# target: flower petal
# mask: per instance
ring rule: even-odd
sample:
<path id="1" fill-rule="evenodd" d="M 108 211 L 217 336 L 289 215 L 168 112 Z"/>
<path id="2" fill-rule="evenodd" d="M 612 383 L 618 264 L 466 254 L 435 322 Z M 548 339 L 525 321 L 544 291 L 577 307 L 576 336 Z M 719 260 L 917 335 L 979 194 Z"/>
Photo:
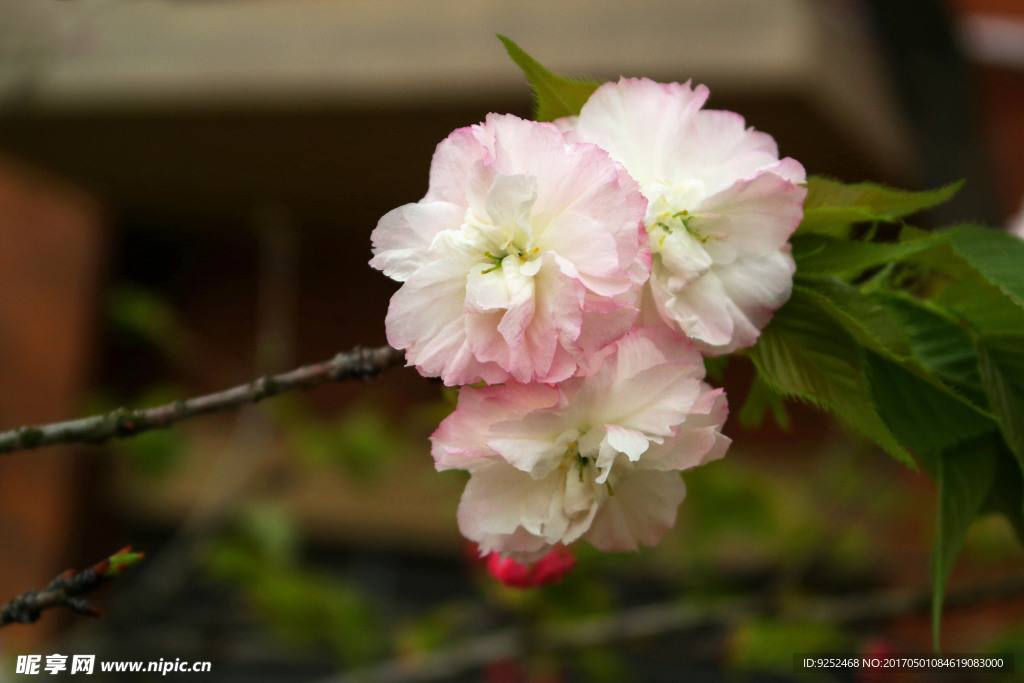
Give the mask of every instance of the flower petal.
<path id="1" fill-rule="evenodd" d="M 374 257 L 370 262 L 371 266 L 382 271 L 390 278 L 402 282 L 424 264 L 429 247 L 437 234 L 444 230 L 456 228 L 460 225 L 464 212 L 462 208 L 446 202 L 421 202 L 402 206 L 389 212 L 382 217 L 371 236 Z"/>
<path id="2" fill-rule="evenodd" d="M 702 351 L 719 355 L 752 344 L 790 286 L 781 281 L 780 270 L 770 271 L 768 283 L 754 283 L 750 277 L 724 268 L 778 259 L 774 254 L 787 253 L 789 238 L 801 220 L 806 176 L 802 165 L 790 158 L 779 160 L 777 147 L 771 136 L 747 127 L 743 117 L 733 112 L 702 110 L 708 91 L 702 86 L 656 83 L 642 79 L 625 79 L 599 87 L 576 117 L 557 122 L 570 139 L 595 143 L 603 147 L 638 180 L 649 202 L 645 224 L 650 233 L 653 258 L 649 288 L 644 291 L 641 321 L 647 325 L 656 319 L 649 306 L 652 301 L 661 320 L 697 341 Z"/>
<path id="3" fill-rule="evenodd" d="M 594 92 L 583 107 L 575 126 L 568 134 L 571 139 L 596 143 L 624 166 L 642 187 L 663 177 L 667 167 L 672 167 L 688 137 L 685 133 L 691 125 L 694 116 L 708 98 L 708 89 L 701 84 L 692 89 L 690 84 L 664 84 L 645 79 L 630 79 L 604 84 Z"/>
<path id="4" fill-rule="evenodd" d="M 439 470 L 456 468 L 467 469 L 476 464 L 466 461 L 466 457 L 479 459 L 497 455 L 488 444 L 489 440 L 507 435 L 507 431 L 501 428 L 505 423 L 518 424 L 535 411 L 543 411 L 561 405 L 561 395 L 558 389 L 544 384 L 510 384 L 502 386 L 466 387 L 460 389 L 457 409 L 443 420 L 432 436 L 432 454 Z"/>
<path id="5" fill-rule="evenodd" d="M 627 551 L 636 550 L 639 542 L 649 546 L 656 545 L 666 531 L 674 525 L 678 506 L 685 497 L 686 488 L 678 473 L 638 470 L 622 481 L 615 490 L 615 495 L 610 497 L 596 515 L 590 528 L 585 537 L 597 548 L 604 551 Z"/>
<path id="6" fill-rule="evenodd" d="M 780 176 L 766 171 L 749 180 L 738 181 L 729 188 L 704 200 L 700 210 L 714 215 L 709 216 L 695 215 L 690 224 L 695 232 L 709 237 L 709 247 L 722 243 L 727 244 L 732 252 L 743 257 L 756 257 L 782 249 L 802 219 L 802 203 L 808 191 L 805 187 L 794 185 Z M 716 258 L 718 264 L 724 260 Z"/>
<path id="7" fill-rule="evenodd" d="M 636 182 L 604 151 L 592 144 L 570 143 L 556 126 L 491 114 L 483 124 L 456 131 L 437 147 L 431 171 L 431 186 L 424 201 L 389 213 L 374 234 L 377 255 L 371 264 L 406 284 L 393 299 L 387 320 L 389 342 L 407 351 L 407 359 L 426 375 L 440 375 L 445 384 L 485 382 L 558 382 L 575 375 L 589 354 L 625 333 L 636 314 L 636 302 L 649 270 L 650 257 L 642 222 L 647 204 Z"/>

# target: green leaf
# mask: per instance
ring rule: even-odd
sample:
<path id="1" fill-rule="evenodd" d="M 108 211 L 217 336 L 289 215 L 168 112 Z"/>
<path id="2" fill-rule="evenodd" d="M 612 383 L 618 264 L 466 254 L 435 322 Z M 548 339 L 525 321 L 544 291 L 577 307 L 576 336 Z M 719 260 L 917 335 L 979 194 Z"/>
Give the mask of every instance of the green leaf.
<path id="1" fill-rule="evenodd" d="M 798 275 L 794 282 L 794 289 L 798 290 L 828 312 L 830 316 L 842 324 L 863 345 L 887 356 L 900 359 L 910 357 L 911 353 L 909 338 L 892 312 L 879 302 L 863 294 L 856 288 L 833 278 L 811 278 Z"/>
<path id="2" fill-rule="evenodd" d="M 800 234 L 791 239 L 794 258 L 797 264 L 797 273 L 804 275 L 856 275 L 869 268 L 899 262 L 912 255 L 932 248 L 950 239 L 950 235 L 931 235 L 927 237 L 898 242 L 871 242 L 847 240 L 820 234 Z"/>
<path id="3" fill-rule="evenodd" d="M 977 343 L 978 361 L 981 378 L 1002 432 L 1023 471 L 1024 467 L 1024 336 L 1016 337 L 996 337 L 980 338 Z"/>
<path id="4" fill-rule="evenodd" d="M 933 646 L 937 652 L 940 648 L 941 613 L 946 585 L 970 525 L 980 511 L 992 486 L 995 469 L 995 457 L 996 439 L 990 436 L 981 438 L 945 453 L 938 461 L 937 481 L 939 494 L 937 531 L 932 553 L 933 608 L 932 612 Z"/>
<path id="5" fill-rule="evenodd" d="M 1010 234 L 998 230 L 971 225 L 966 225 L 951 229 L 955 233 L 952 243 L 953 249 L 959 254 L 989 282 L 999 288 L 1019 306 L 1024 306 L 1024 241 Z"/>
<path id="6" fill-rule="evenodd" d="M 740 425 L 745 429 L 752 430 L 758 428 L 762 423 L 766 414 L 770 411 L 777 426 L 784 431 L 788 431 L 790 427 L 789 417 L 784 404 L 783 398 L 773 390 L 759 374 L 756 373 L 743 406 L 739 414 Z"/>
<path id="7" fill-rule="evenodd" d="M 796 235 L 816 233 L 844 237 L 849 233 L 850 226 L 857 223 L 870 222 L 876 220 L 876 215 L 866 209 L 855 207 L 809 207 L 805 205 L 803 217 L 796 231 Z"/>
<path id="8" fill-rule="evenodd" d="M 967 279 L 959 279 L 945 286 L 932 301 L 952 315 L 965 321 L 980 335 L 1024 335 L 1024 308 L 1020 307 L 1000 289 L 985 282 L 978 282 Z"/>
<path id="9" fill-rule="evenodd" d="M 547 69 L 506 36 L 498 35 L 512 59 L 524 72 L 533 88 L 536 99 L 536 110 L 535 117 L 537 121 L 553 121 L 559 118 L 578 115 L 583 106 L 600 83 L 592 80 L 567 78 L 556 74 Z"/>
<path id="10" fill-rule="evenodd" d="M 939 311 L 909 297 L 895 294 L 875 297 L 891 310 L 909 336 L 913 355 L 922 368 L 957 395 L 985 412 L 989 407 L 987 398 L 981 388 L 981 378 L 978 372 L 976 351 L 970 334 Z"/>
<path id="11" fill-rule="evenodd" d="M 790 301 L 778 311 L 749 354 L 764 380 L 777 392 L 806 400 L 832 411 L 859 432 L 879 445 L 897 459 L 911 467 L 916 467 L 912 458 L 892 434 L 876 411 L 870 399 L 863 361 L 863 348 L 814 298 L 796 288 Z"/>
<path id="12" fill-rule="evenodd" d="M 846 236 L 849 226 L 855 223 L 875 221 L 889 222 L 948 201 L 962 187 L 962 180 L 932 191 L 914 192 L 893 189 L 870 183 L 848 184 L 818 176 L 810 176 L 807 183 L 808 195 L 804 204 L 804 216 L 796 234 L 817 233 Z"/>
<path id="13" fill-rule="evenodd" d="M 995 471 L 991 488 L 983 504 L 982 511 L 999 513 L 1007 519 L 1016 534 L 1019 543 L 1024 547 L 1024 480 L 1022 480 L 1020 468 L 1014 455 L 1002 440 L 995 444 Z"/>
<path id="14" fill-rule="evenodd" d="M 994 431 L 995 425 L 991 420 L 951 394 L 930 383 L 903 367 L 872 352 L 868 352 L 866 357 L 871 381 L 871 395 L 878 412 L 891 432 L 905 445 L 918 454 L 927 471 L 934 472 L 937 468 L 938 453 L 980 435 Z"/>
<path id="15" fill-rule="evenodd" d="M 878 220 L 893 220 L 944 203 L 950 199 L 959 191 L 963 184 L 962 180 L 931 191 L 916 192 L 894 189 L 871 183 L 847 184 L 834 180 L 818 176 L 808 177 L 808 195 L 805 201 L 805 208 L 838 208 L 862 210 Z"/>

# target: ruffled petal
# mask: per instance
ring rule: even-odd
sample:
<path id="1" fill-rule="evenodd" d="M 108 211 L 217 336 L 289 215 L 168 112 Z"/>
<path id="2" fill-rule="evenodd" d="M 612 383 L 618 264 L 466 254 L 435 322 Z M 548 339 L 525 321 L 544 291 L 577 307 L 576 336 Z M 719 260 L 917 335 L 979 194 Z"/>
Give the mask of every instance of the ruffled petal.
<path id="1" fill-rule="evenodd" d="M 496 452 L 487 444 L 491 440 L 508 434 L 501 428 L 504 423 L 518 424 L 535 411 L 542 411 L 559 406 L 563 402 L 559 389 L 543 384 L 513 384 L 484 387 L 464 387 L 460 390 L 457 410 L 444 419 L 431 437 L 433 456 L 438 470 L 457 468 L 467 469 L 472 465 L 466 458 L 478 459 L 493 456 Z"/>
<path id="2" fill-rule="evenodd" d="M 651 260 L 642 223 L 647 204 L 636 182 L 604 151 L 592 144 L 570 143 L 556 126 L 491 114 L 483 124 L 456 131 L 435 151 L 430 188 L 424 201 L 389 213 L 374 234 L 376 255 L 371 264 L 406 283 L 393 300 L 387 320 L 389 342 L 407 351 L 407 359 L 426 375 L 440 375 L 445 384 L 484 382 L 558 382 L 573 376 L 591 353 L 625 333 L 636 314 L 636 303 Z"/>
<path id="3" fill-rule="evenodd" d="M 696 215 L 690 223 L 694 231 L 709 238 L 709 247 L 724 242 L 730 249 L 730 253 L 748 258 L 759 256 L 782 249 L 802 219 L 802 205 L 808 189 L 795 185 L 775 173 L 764 172 L 749 180 L 738 181 L 727 189 L 704 200 L 701 205 L 701 212 L 709 215 Z M 716 258 L 716 263 L 723 263 L 726 259 Z"/>
<path id="4" fill-rule="evenodd" d="M 382 271 L 390 278 L 403 282 L 427 261 L 429 247 L 437 234 L 444 230 L 459 228 L 465 210 L 456 205 L 445 202 L 424 202 L 405 205 L 389 212 L 382 217 L 371 235 L 374 257 L 370 262 L 371 266 Z"/>
<path id="5" fill-rule="evenodd" d="M 734 333 L 731 342 L 721 345 L 698 343 L 698 347 L 707 355 L 719 355 L 752 346 L 777 309 L 790 298 L 792 287 L 792 276 L 795 271 L 795 265 L 788 248 L 761 256 L 762 257 L 741 259 L 728 266 L 715 271 L 722 291 L 725 296 L 726 307 L 734 322 Z"/>
<path id="6" fill-rule="evenodd" d="M 644 225 L 650 233 L 653 258 L 649 287 L 643 292 L 640 323 L 652 325 L 658 318 L 696 341 L 703 352 L 720 354 L 751 345 L 788 288 L 777 276 L 783 271 L 773 270 L 761 286 L 727 268 L 765 261 L 774 262 L 788 250 L 787 241 L 801 220 L 806 176 L 802 165 L 790 158 L 779 160 L 777 147 L 771 136 L 748 127 L 743 117 L 735 113 L 702 109 L 708 91 L 701 86 L 656 83 L 642 79 L 625 79 L 598 87 L 578 116 L 557 122 L 569 139 L 591 142 L 603 147 L 637 179 L 649 203 Z"/>
<path id="7" fill-rule="evenodd" d="M 615 83 L 607 83 L 597 89 L 583 107 L 574 127 L 567 135 L 572 139 L 596 143 L 624 166 L 642 187 L 663 178 L 667 168 L 674 166 L 681 149 L 686 143 L 686 133 L 694 117 L 708 97 L 708 89 L 701 84 L 692 89 L 690 84 L 659 83 L 646 79 L 624 78 Z"/>
<path id="8" fill-rule="evenodd" d="M 474 470 L 463 494 L 458 513 L 459 527 L 464 536 L 477 542 L 484 552 L 498 551 L 511 554 L 523 548 L 503 547 L 502 541 L 514 534 L 519 528 L 548 546 L 561 542 L 572 542 L 576 538 L 569 532 L 574 521 L 564 513 L 565 493 L 565 477 L 556 472 L 542 479 L 535 479 L 501 460 L 494 460 Z M 541 546 L 530 544 L 528 550 L 532 551 Z"/>
<path id="9" fill-rule="evenodd" d="M 692 468 L 720 458 L 725 454 L 731 440 L 723 435 L 720 430 L 728 414 L 728 406 L 723 389 L 712 389 L 704 383 L 704 392 L 689 413 L 685 422 L 681 424 L 672 438 L 666 440 L 661 444 L 653 445 L 648 453 L 638 465 L 644 468 L 662 471 L 683 470 Z"/>
<path id="10" fill-rule="evenodd" d="M 604 551 L 635 551 L 640 543 L 649 546 L 655 546 L 667 530 L 674 526 L 678 506 L 685 497 L 686 488 L 678 473 L 647 470 L 638 470 L 622 481 L 596 515 L 590 528 L 585 537 L 598 549 Z"/>
<path id="11" fill-rule="evenodd" d="M 493 160 L 493 140 L 481 126 L 474 126 L 457 129 L 437 146 L 431 162 L 429 188 L 424 201 L 444 201 L 464 207 L 468 207 L 467 190 L 475 167 L 479 170 L 488 166 L 488 162 Z"/>
<path id="12" fill-rule="evenodd" d="M 671 274 L 661 266 L 660 259 L 656 256 L 650 284 L 650 290 L 662 319 L 695 341 L 702 350 L 706 348 L 725 347 L 731 343 L 735 322 L 728 309 L 725 292 L 715 270 L 710 271 L 694 282 L 683 285 L 673 282 Z"/>
<path id="13" fill-rule="evenodd" d="M 778 151 L 776 143 L 770 135 L 747 127 L 743 117 L 735 112 L 705 110 L 693 117 L 692 126 L 685 138 L 685 147 L 676 159 L 677 166 L 671 170 L 674 178 L 699 178 L 703 184 L 707 195 L 712 195 L 729 187 L 737 180 L 751 177 L 762 170 L 778 164 Z"/>

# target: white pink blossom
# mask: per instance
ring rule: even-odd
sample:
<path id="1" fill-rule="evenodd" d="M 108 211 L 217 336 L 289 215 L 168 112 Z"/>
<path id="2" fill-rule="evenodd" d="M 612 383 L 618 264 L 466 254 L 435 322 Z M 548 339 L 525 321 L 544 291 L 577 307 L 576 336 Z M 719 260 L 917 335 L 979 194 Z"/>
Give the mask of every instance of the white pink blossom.
<path id="1" fill-rule="evenodd" d="M 653 257 L 652 275 L 645 296 L 644 321 L 648 324 L 659 317 L 693 339 L 706 355 L 719 355 L 752 345 L 773 314 L 790 296 L 794 266 L 787 241 L 801 220 L 805 175 L 802 165 L 790 158 L 779 159 L 776 143 L 770 136 L 746 127 L 743 117 L 735 113 L 702 109 L 708 95 L 707 87 L 673 83 L 663 84 L 644 79 L 625 79 L 598 87 L 577 117 L 557 121 L 571 139 L 596 143 L 621 162 L 639 183 L 649 203 L 645 219 Z"/>
<path id="2" fill-rule="evenodd" d="M 686 489 L 678 472 L 722 456 L 731 441 L 719 432 L 728 412 L 724 393 L 703 383 L 704 363 L 692 343 L 665 327 L 636 329 L 590 358 L 584 373 L 555 386 L 537 383 L 461 388 L 457 410 L 445 419 L 431 438 L 437 469 L 467 469 L 471 475 L 460 504 L 458 518 L 462 534 L 479 544 L 482 553 L 499 552 L 522 563 L 540 559 L 554 547 L 584 538 L 603 551 L 635 550 L 639 543 L 653 546 L 672 525 Z"/>
<path id="3" fill-rule="evenodd" d="M 572 376 L 591 354 L 627 332 L 635 319 L 640 292 L 651 265 L 642 222 L 647 202 L 627 172 L 594 144 L 568 142 L 556 126 L 492 114 L 481 124 L 457 130 L 438 146 L 431 166 L 429 191 L 420 202 L 399 207 L 383 217 L 373 233 L 374 267 L 404 284 L 392 298 L 386 320 L 388 342 L 406 353 L 407 361 L 428 376 L 440 376 L 447 385 L 487 382 L 557 382 Z"/>

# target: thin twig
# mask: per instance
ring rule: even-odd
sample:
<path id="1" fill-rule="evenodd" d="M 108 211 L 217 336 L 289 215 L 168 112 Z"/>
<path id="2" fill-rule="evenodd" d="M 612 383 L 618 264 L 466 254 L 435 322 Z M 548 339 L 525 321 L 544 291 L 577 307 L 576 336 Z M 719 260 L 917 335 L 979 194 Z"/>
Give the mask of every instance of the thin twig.
<path id="1" fill-rule="evenodd" d="M 126 569 L 138 563 L 143 557 L 143 553 L 133 553 L 129 546 L 91 567 L 77 573 L 72 570 L 66 571 L 57 577 L 43 590 L 29 590 L 0 607 L 0 627 L 15 623 L 29 624 L 37 621 L 45 610 L 60 606 L 65 607 L 79 614 L 90 616 L 99 616 L 100 611 L 87 600 L 80 596 L 92 591 L 107 580 L 117 576 Z"/>
<path id="2" fill-rule="evenodd" d="M 370 378 L 387 368 L 401 364 L 405 354 L 388 346 L 372 349 L 357 349 L 339 354 L 329 361 L 302 367 L 283 373 L 265 376 L 245 384 L 214 393 L 178 401 L 149 409 L 129 410 L 121 408 L 105 414 L 58 423 L 21 427 L 0 433 L 0 454 L 32 449 L 56 443 L 69 442 L 101 443 L 111 439 L 131 436 L 154 429 L 166 427 L 183 420 L 203 414 L 229 410 L 289 391 L 312 388 L 330 382 Z"/>
<path id="3" fill-rule="evenodd" d="M 728 627 L 761 615 L 838 625 L 883 621 L 893 618 L 927 613 L 930 608 L 931 588 L 923 588 L 912 592 L 809 599 L 793 606 L 782 606 L 770 599 L 754 597 L 705 607 L 678 603 L 654 604 L 565 624 L 539 625 L 539 632 L 530 638 L 522 627 L 514 627 L 466 639 L 447 648 L 424 654 L 418 659 L 403 658 L 323 679 L 319 683 L 362 683 L 367 682 L 410 683 L 416 681 L 446 680 L 493 661 L 518 660 L 528 653 L 528 643 L 547 651 L 577 650 L 619 642 L 640 640 L 679 631 Z M 947 609 L 962 608 L 1005 599 L 1024 594 L 1024 576 L 1017 576 L 999 583 L 974 585 L 949 591 L 945 602 Z"/>

